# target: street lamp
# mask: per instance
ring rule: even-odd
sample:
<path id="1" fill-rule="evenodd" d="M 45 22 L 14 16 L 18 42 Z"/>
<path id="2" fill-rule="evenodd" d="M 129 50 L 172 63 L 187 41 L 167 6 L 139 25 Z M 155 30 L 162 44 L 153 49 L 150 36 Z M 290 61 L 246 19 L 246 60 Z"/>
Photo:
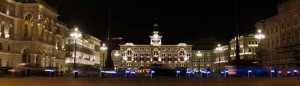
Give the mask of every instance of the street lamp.
<path id="1" fill-rule="evenodd" d="M 218 58 L 219 65 L 218 66 L 218 70 L 221 71 L 220 68 L 221 65 L 220 60 L 221 56 L 221 52 L 223 49 L 219 43 L 218 46 L 216 49 L 218 51 L 219 55 L 219 60 Z"/>
<path id="2" fill-rule="evenodd" d="M 77 52 L 76 49 L 77 42 L 76 44 L 76 39 L 81 37 L 82 36 L 80 32 L 79 33 L 78 28 L 73 29 L 76 30 L 69 35 L 74 38 L 74 62 L 73 69 L 74 77 L 77 78 L 78 76 L 78 71 L 76 69 L 76 56 L 77 58 L 76 53 Z"/>
<path id="3" fill-rule="evenodd" d="M 198 57 L 204 56 L 203 55 L 199 50 L 196 55 Z M 199 66 L 199 71 L 201 71 L 200 68 L 200 58 L 198 62 L 199 63 L 198 68 Z"/>
<path id="4" fill-rule="evenodd" d="M 260 47 L 259 46 L 261 44 L 259 44 L 262 38 L 263 40 L 265 37 L 265 35 L 261 33 L 263 32 L 259 29 L 257 32 L 257 34 L 255 36 L 256 39 L 258 39 L 257 45 L 258 45 L 258 51 L 261 52 L 262 52 Z M 261 60 L 261 58 L 258 59 Z M 261 55 L 260 53 L 259 55 Z"/>
<path id="5" fill-rule="evenodd" d="M 265 35 L 260 32 L 262 32 L 259 28 L 257 35 L 256 33 L 255 38 L 259 39 L 260 40 L 265 38 Z"/>
<path id="6" fill-rule="evenodd" d="M 102 58 L 103 56 L 102 62 L 99 63 L 103 64 L 99 66 L 101 66 L 100 70 L 101 69 L 102 70 L 104 66 L 104 58 L 105 60 L 104 55 L 105 57 L 104 52 L 105 50 L 106 52 L 107 48 L 104 43 L 103 43 L 101 47 L 100 48 L 102 52 Z M 101 59 L 99 60 L 101 61 Z"/>

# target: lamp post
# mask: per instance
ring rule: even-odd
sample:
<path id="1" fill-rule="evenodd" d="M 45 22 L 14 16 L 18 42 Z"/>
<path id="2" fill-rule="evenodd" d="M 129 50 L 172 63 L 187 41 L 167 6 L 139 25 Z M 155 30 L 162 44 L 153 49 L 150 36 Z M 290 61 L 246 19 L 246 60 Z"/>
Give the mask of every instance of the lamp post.
<path id="1" fill-rule="evenodd" d="M 103 43 L 101 47 L 100 48 L 101 52 L 102 50 L 102 59 L 103 57 L 102 62 L 99 63 L 101 63 L 100 67 L 101 66 L 100 70 L 102 70 L 104 66 L 104 61 L 105 57 L 104 59 L 105 55 L 104 53 L 107 49 L 107 48 L 105 44 Z M 101 62 L 101 59 L 100 60 Z"/>
<path id="2" fill-rule="evenodd" d="M 74 78 L 77 78 L 78 76 L 78 71 L 76 69 L 76 51 L 77 53 L 76 48 L 77 42 L 76 44 L 76 39 L 81 37 L 82 36 L 80 32 L 79 32 L 77 27 L 76 29 L 75 27 L 74 32 L 71 33 L 71 37 L 75 38 L 74 39 L 74 63 L 73 68 Z"/>
<path id="3" fill-rule="evenodd" d="M 259 29 L 257 32 L 259 32 L 255 35 L 255 39 L 256 38 L 260 40 L 265 38 L 265 35 L 261 33 L 263 32 Z"/>
<path id="4" fill-rule="evenodd" d="M 218 59 L 219 57 L 218 62 L 218 68 L 220 74 L 221 72 L 220 68 L 221 64 L 220 62 L 221 56 L 221 52 L 223 49 L 219 43 L 218 46 L 216 49 L 218 51 L 219 55 Z"/>
<path id="5" fill-rule="evenodd" d="M 258 50 L 260 53 L 262 52 L 260 47 L 259 46 L 261 44 L 259 44 L 262 38 L 263 40 L 265 37 L 265 35 L 261 33 L 263 32 L 259 29 L 257 32 L 257 35 L 256 33 L 255 38 L 259 40 L 257 44 L 258 44 Z M 259 59 L 260 61 L 262 60 L 260 59 Z"/>
<path id="6" fill-rule="evenodd" d="M 196 55 L 198 57 L 202 57 L 203 55 L 199 50 Z M 200 58 L 198 62 L 199 71 L 201 71 L 200 68 L 200 60 L 201 62 Z"/>

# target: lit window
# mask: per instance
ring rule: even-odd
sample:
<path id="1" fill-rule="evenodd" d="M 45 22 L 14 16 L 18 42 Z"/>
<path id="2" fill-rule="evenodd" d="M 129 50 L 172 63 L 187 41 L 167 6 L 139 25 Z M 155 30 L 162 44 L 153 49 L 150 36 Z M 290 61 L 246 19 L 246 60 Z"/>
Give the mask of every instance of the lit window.
<path id="1" fill-rule="evenodd" d="M 210 66 L 211 66 L 209 63 L 205 65 Z"/>

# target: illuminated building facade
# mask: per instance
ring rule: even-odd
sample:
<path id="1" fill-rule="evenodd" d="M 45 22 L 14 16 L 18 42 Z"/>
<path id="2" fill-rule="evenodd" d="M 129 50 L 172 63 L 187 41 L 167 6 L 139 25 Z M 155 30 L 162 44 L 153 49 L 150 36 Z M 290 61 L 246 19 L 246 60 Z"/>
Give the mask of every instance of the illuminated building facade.
<path id="1" fill-rule="evenodd" d="M 256 55 L 256 51 L 258 47 L 258 45 L 259 39 L 255 38 L 255 35 L 254 34 L 250 34 L 248 35 L 240 36 L 239 39 L 240 54 L 238 55 L 240 55 L 240 59 L 256 60 L 258 59 Z M 229 47 L 230 53 L 230 58 L 228 59 L 233 60 L 235 59 L 235 50 L 236 42 L 235 38 L 233 39 L 229 42 L 230 44 L 230 49 Z"/>
<path id="2" fill-rule="evenodd" d="M 138 70 L 141 68 L 149 68 L 151 65 L 156 64 L 161 64 L 164 68 L 168 68 L 172 69 L 179 68 L 200 69 L 199 68 L 205 69 L 208 68 L 212 68 L 213 64 L 213 54 L 212 50 L 192 50 L 192 45 L 188 45 L 184 43 L 180 43 L 176 45 L 162 45 L 161 37 L 162 39 L 162 37 L 157 30 L 154 30 L 152 36 L 150 36 L 150 44 L 134 44 L 132 43 L 120 44 L 120 50 L 114 50 L 112 51 L 112 55 L 114 62 L 116 68 L 121 69 L 131 69 Z M 154 28 L 156 28 L 159 26 L 156 24 L 154 24 Z M 201 53 L 197 55 L 196 54 L 196 53 Z"/>
<path id="3" fill-rule="evenodd" d="M 51 67 L 64 68 L 64 60 L 65 54 L 64 49 L 64 40 L 65 32 L 68 30 L 65 24 L 57 20 L 58 15 L 56 10 L 45 4 L 39 0 L 0 0 L 0 66 L 15 67 L 19 63 L 34 63 L 41 67 Z"/>
<path id="4" fill-rule="evenodd" d="M 72 69 L 73 67 L 74 60 L 75 54 L 74 52 L 77 52 L 76 53 L 76 63 L 78 66 L 87 65 L 93 65 L 95 66 L 100 64 L 100 42 L 102 42 L 98 39 L 90 35 L 81 33 L 80 31 L 73 29 L 71 29 L 67 32 L 68 36 L 67 34 L 65 38 L 66 56 L 65 61 L 67 69 Z M 81 34 L 81 37 L 75 38 L 70 36 L 73 32 L 74 34 L 76 32 Z M 76 51 L 75 50 L 75 46 L 73 45 L 76 43 Z M 75 41 L 76 38 L 76 42 Z"/>
<path id="5" fill-rule="evenodd" d="M 213 52 L 215 56 L 214 64 L 216 68 L 217 67 L 220 66 L 220 69 L 223 69 L 228 62 L 229 60 L 230 62 L 230 52 L 229 45 L 220 46 L 222 45 L 219 46 L 214 49 L 213 48 Z"/>
<path id="6" fill-rule="evenodd" d="M 300 22 L 299 24 L 300 16 L 300 1 L 298 0 L 284 0 L 284 2 L 280 3 L 278 6 L 278 14 L 274 16 L 264 20 L 260 21 L 256 24 L 257 29 L 261 29 L 264 35 L 265 33 L 266 37 L 266 38 L 261 40 L 259 48 L 260 48 L 261 55 L 263 62 L 263 64 L 267 66 L 271 66 L 275 68 L 290 68 L 299 67 L 300 65 L 300 53 L 299 55 L 300 49 Z"/>

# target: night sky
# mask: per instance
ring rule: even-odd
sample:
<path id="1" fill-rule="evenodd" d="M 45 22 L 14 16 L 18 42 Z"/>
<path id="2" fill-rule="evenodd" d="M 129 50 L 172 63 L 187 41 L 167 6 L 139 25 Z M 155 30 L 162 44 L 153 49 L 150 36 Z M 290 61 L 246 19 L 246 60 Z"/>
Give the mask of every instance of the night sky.
<path id="1" fill-rule="evenodd" d="M 123 37 L 125 42 L 132 42 L 138 44 L 149 44 L 149 35 L 151 34 L 153 25 L 155 23 L 155 19 L 157 16 L 160 31 L 163 36 L 162 44 L 177 44 L 177 43 L 189 40 L 195 40 L 206 37 L 214 37 L 220 43 L 227 43 L 234 37 L 235 33 L 234 23 L 235 9 L 234 0 L 110 0 L 111 2 L 111 37 Z M 82 32 L 90 34 L 104 41 L 107 37 L 108 7 L 109 9 L 108 0 L 46 0 L 49 4 L 58 10 L 58 14 L 60 15 L 59 20 L 65 22 L 69 28 L 79 27 Z M 277 0 L 238 0 L 238 21 L 240 34 L 254 33 L 256 30 L 254 26 L 257 21 L 268 18 L 276 14 Z"/>

